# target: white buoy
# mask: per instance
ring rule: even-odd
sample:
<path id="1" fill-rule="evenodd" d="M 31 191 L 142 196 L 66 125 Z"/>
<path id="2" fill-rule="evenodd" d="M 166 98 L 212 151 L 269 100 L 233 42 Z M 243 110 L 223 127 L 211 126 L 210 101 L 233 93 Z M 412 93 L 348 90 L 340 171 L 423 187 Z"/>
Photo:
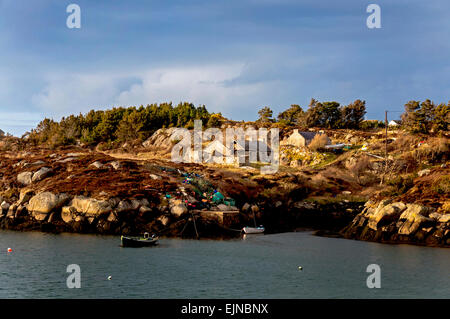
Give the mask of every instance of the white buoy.
<path id="1" fill-rule="evenodd" d="M 111 280 L 112 278 L 112 276 L 108 276 L 108 278 L 106 279 Z"/>
<path id="2" fill-rule="evenodd" d="M 303 267 L 301 266 L 298 267 L 299 270 L 303 270 Z"/>

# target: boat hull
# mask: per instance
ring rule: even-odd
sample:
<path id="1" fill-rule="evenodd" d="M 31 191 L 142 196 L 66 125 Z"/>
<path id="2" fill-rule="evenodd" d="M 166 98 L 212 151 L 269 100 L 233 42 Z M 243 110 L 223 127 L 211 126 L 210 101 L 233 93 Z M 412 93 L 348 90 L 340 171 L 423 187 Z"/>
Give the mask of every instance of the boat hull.
<path id="1" fill-rule="evenodd" d="M 244 227 L 243 230 L 244 233 L 247 234 L 259 234 L 264 233 L 265 229 L 264 227 Z"/>
<path id="2" fill-rule="evenodd" d="M 128 237 L 122 236 L 121 239 L 121 246 L 124 247 L 137 247 L 135 248 L 142 247 L 146 247 L 158 245 L 158 238 L 152 238 L 146 239 L 142 238 Z"/>

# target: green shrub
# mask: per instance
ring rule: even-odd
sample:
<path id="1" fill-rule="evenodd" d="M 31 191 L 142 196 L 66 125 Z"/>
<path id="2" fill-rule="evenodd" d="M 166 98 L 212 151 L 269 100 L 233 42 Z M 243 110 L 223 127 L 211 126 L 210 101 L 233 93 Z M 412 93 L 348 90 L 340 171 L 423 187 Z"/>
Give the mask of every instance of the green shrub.
<path id="1" fill-rule="evenodd" d="M 399 176 L 398 176 L 394 178 L 387 181 L 387 184 L 394 187 L 394 191 L 393 191 L 392 195 L 400 195 L 405 193 L 411 188 L 414 186 L 414 181 L 415 175 L 409 175 L 405 177 Z"/>

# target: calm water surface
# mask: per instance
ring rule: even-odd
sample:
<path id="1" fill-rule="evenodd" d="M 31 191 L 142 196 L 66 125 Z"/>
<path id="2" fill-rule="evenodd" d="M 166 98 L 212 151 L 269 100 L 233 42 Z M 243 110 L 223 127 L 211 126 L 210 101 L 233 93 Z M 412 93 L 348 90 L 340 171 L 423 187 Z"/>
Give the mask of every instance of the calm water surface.
<path id="1" fill-rule="evenodd" d="M 270 235 L 257 235 L 243 239 L 223 241 L 199 240 L 161 239 L 159 247 L 150 248 L 120 248 L 120 237 L 66 234 L 55 235 L 36 232 L 22 232 L 0 231 L 0 298 L 295 298 L 450 298 L 450 250 L 406 245 L 389 245 L 349 240 L 317 237 L 308 232 L 287 233 Z M 366 285 L 366 267 L 373 263 L 381 266 L 381 289 L 368 289 Z M 65 270 L 69 264 L 78 264 L 81 268 L 81 289 L 68 289 L 65 282 L 70 274 Z M 13 249 L 13 253 L 7 253 L 8 246 Z"/>

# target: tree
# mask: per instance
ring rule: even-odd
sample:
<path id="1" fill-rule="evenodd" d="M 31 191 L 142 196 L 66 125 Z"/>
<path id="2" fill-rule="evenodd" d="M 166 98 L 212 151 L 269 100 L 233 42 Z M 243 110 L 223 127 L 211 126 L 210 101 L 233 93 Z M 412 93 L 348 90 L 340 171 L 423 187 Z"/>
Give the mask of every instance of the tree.
<path id="1" fill-rule="evenodd" d="M 412 132 L 419 132 L 420 130 L 420 124 L 419 126 L 420 119 L 418 113 L 419 108 L 420 110 L 420 101 L 416 101 L 412 100 L 405 104 L 405 112 L 401 115 L 402 125 L 408 130 Z"/>
<path id="2" fill-rule="evenodd" d="M 433 131 L 436 132 L 441 131 L 445 131 L 449 130 L 450 116 L 450 100 L 447 105 L 444 103 L 439 104 L 435 109 L 434 112 L 434 120 L 432 126 Z"/>
<path id="3" fill-rule="evenodd" d="M 420 101 L 410 101 L 405 104 L 405 113 L 403 113 L 401 117 L 403 122 L 404 127 L 408 130 L 413 133 L 429 133 L 435 124 L 436 120 L 436 106 L 431 100 L 427 99 L 421 103 Z M 440 121 L 442 121 L 442 114 L 439 113 L 446 110 L 440 108 L 438 116 L 440 116 Z"/>
<path id="4" fill-rule="evenodd" d="M 321 103 L 314 99 L 312 99 L 308 110 L 306 114 L 306 122 L 307 126 L 312 127 L 337 128 L 341 127 L 341 117 L 340 104 L 337 102 L 325 102 Z"/>
<path id="5" fill-rule="evenodd" d="M 304 115 L 304 111 L 303 110 L 299 105 L 293 104 L 290 108 L 280 113 L 279 114 L 277 118 L 280 123 L 287 125 L 297 125 L 301 124 Z"/>
<path id="6" fill-rule="evenodd" d="M 215 113 L 211 115 L 207 123 L 207 127 L 210 128 L 217 128 L 221 127 L 221 126 L 226 119 L 223 117 L 221 113 Z"/>
<path id="7" fill-rule="evenodd" d="M 144 127 L 145 122 L 144 119 L 144 114 L 134 109 L 131 113 L 127 112 L 120 121 L 116 131 L 115 135 L 120 142 L 122 142 L 143 139 L 142 130 Z"/>
<path id="8" fill-rule="evenodd" d="M 272 117 L 273 115 L 273 111 L 267 106 L 265 107 L 264 107 L 259 111 L 258 112 L 259 117 L 257 121 L 260 122 L 264 123 L 268 123 L 273 121 Z"/>
<path id="9" fill-rule="evenodd" d="M 305 116 L 305 123 L 308 127 L 319 126 L 321 125 L 320 120 L 321 116 L 321 112 L 320 110 L 322 106 L 318 101 L 313 98 L 312 98 Z"/>
<path id="10" fill-rule="evenodd" d="M 323 113 L 324 128 L 338 128 L 342 125 L 341 123 L 341 119 L 340 104 L 337 102 L 324 102 L 322 107 Z"/>
<path id="11" fill-rule="evenodd" d="M 342 108 L 341 112 L 342 120 L 342 128 L 350 128 L 355 129 L 359 128 L 361 123 L 363 120 L 366 113 L 365 101 L 362 101 L 358 99 L 352 103 Z"/>

